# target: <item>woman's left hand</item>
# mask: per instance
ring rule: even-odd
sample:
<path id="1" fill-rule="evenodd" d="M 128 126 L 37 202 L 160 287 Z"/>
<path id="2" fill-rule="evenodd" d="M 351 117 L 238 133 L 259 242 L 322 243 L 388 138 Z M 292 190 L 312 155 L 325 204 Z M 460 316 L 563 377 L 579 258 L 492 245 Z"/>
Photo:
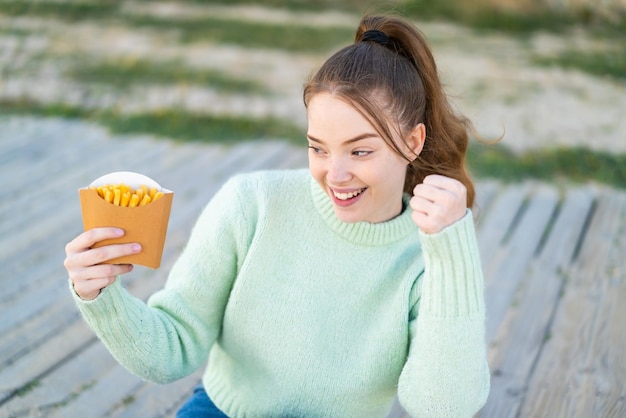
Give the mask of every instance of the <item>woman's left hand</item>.
<path id="1" fill-rule="evenodd" d="M 460 181 L 445 176 L 433 174 L 425 177 L 423 183 L 417 185 L 413 191 L 413 196 L 410 201 L 410 205 L 413 211 L 412 215 L 412 219 L 423 232 L 427 234 L 434 234 L 461 219 L 465 216 L 467 207 L 466 188 Z"/>

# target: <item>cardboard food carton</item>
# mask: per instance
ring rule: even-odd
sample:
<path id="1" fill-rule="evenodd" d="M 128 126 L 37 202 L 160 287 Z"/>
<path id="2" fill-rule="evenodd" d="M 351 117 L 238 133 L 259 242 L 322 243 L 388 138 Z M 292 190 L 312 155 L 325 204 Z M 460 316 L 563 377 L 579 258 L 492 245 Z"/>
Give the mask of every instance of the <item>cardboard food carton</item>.
<path id="1" fill-rule="evenodd" d="M 174 192 L 163 188 L 149 177 L 136 173 L 127 171 L 110 173 L 95 180 L 87 187 L 79 189 L 79 194 L 81 205 L 83 222 L 85 231 L 97 227 L 119 227 L 125 231 L 124 237 L 107 240 L 97 243 L 94 248 L 109 244 L 138 242 L 143 246 L 140 253 L 109 260 L 105 263 L 115 264 L 128 263 L 141 265 L 155 269 L 160 266 Z M 91 186 L 100 186 L 121 183 L 127 185 L 134 189 L 139 188 L 143 185 L 155 188 L 163 193 L 162 197 L 143 206 L 129 207 L 118 206 L 103 199 Z"/>

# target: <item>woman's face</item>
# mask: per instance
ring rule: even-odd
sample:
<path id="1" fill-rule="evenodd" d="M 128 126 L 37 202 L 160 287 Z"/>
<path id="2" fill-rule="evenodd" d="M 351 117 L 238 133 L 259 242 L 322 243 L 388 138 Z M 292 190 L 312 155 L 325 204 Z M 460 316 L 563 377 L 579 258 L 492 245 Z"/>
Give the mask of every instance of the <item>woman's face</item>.
<path id="1" fill-rule="evenodd" d="M 312 175 L 332 200 L 337 217 L 344 222 L 357 222 L 364 221 L 375 223 L 386 221 L 400 214 L 402 207 L 402 193 L 408 162 L 391 149 L 370 123 L 355 109 L 349 104 L 325 92 L 312 97 L 308 105 L 308 120 L 309 168 Z"/>

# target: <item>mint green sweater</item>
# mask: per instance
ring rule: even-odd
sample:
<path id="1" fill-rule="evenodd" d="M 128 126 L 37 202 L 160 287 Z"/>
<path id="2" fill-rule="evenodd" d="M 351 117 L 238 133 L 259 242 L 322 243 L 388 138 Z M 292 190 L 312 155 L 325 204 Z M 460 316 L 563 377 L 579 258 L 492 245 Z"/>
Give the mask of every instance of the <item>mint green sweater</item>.
<path id="1" fill-rule="evenodd" d="M 122 365 L 146 380 L 164 383 L 189 375 L 209 359 L 202 383 L 216 405 L 231 417 L 386 417 L 397 394 L 403 407 L 414 417 L 470 417 L 484 404 L 489 390 L 489 373 L 486 359 L 483 280 L 471 214 L 435 235 L 423 235 L 412 221 L 410 208 L 390 221 L 378 224 L 341 222 L 335 217 L 331 201 L 305 170 L 261 172 L 235 176 L 224 185 L 200 215 L 184 251 L 173 267 L 164 288 L 152 296 L 146 305 L 125 291 L 118 280 L 92 301 L 83 301 L 73 294 L 85 320 Z"/>

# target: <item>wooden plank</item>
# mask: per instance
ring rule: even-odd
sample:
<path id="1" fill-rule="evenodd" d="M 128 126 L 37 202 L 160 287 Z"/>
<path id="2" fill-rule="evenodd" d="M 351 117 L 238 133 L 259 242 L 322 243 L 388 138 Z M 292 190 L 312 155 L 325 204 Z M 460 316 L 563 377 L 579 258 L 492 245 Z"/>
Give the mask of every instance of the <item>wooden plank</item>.
<path id="1" fill-rule="evenodd" d="M 623 324 L 626 317 L 626 277 L 624 273 L 625 266 L 622 261 L 619 271 L 615 271 L 604 277 L 603 298 L 598 310 L 594 330 L 594 334 L 590 342 L 589 354 L 582 368 L 585 372 L 580 374 L 580 379 L 574 396 L 577 400 L 576 410 L 579 417 L 588 416 L 599 417 L 603 416 L 618 417 L 626 417 L 626 353 L 626 334 Z M 623 262 L 626 252 L 626 246 L 620 245 L 621 251 L 620 256 Z"/>
<path id="2" fill-rule="evenodd" d="M 98 344 L 94 338 L 92 344 L 86 345 L 84 349 L 79 351 L 70 361 L 65 362 L 47 375 L 32 382 L 31 389 L 19 396 L 15 396 L 7 404 L 0 406 L 0 413 L 18 416 L 28 415 L 35 416 L 49 412 L 66 404 L 77 398 L 84 391 L 95 384 L 97 376 L 104 374 L 117 365 L 116 361 L 102 344 Z M 85 324 L 80 325 L 86 328 Z"/>
<path id="3" fill-rule="evenodd" d="M 24 321 L 38 312 L 44 307 L 56 301 L 58 301 L 67 293 L 67 289 L 64 289 L 51 280 L 42 285 L 26 293 L 22 293 L 17 297 L 11 299 L 3 303 L 0 313 L 4 320 L 0 324 L 0 335 L 5 333 L 12 328 L 18 326 Z M 61 267 L 62 260 L 60 260 L 59 267 Z M 32 302 L 37 300 L 37 304 Z"/>
<path id="4" fill-rule="evenodd" d="M 476 183 L 475 188 L 476 196 L 473 211 L 477 229 L 481 227 L 485 218 L 485 214 L 487 213 L 497 194 L 500 190 L 502 185 L 494 180 L 485 180 Z"/>
<path id="5" fill-rule="evenodd" d="M 44 122 L 45 129 L 43 133 L 33 132 L 30 136 L 19 138 L 24 145 L 23 149 L 16 150 L 11 163 L 2 165 L 2 169 L 14 174 L 8 180 L 8 189 L 2 189 L 2 197 L 6 197 L 8 191 L 12 198 L 16 191 L 29 190 L 31 187 L 41 189 L 41 173 L 46 173 L 46 180 L 51 181 L 64 174 L 78 169 L 90 167 L 84 162 L 103 163 L 111 163 L 115 160 L 107 159 L 108 155 L 121 153 L 123 151 L 115 149 L 113 142 L 125 148 L 145 147 L 145 143 L 156 141 L 134 136 L 132 141 L 123 142 L 115 138 L 112 143 L 103 136 L 102 130 L 95 129 L 92 125 L 86 125 L 81 129 L 73 129 Z M 168 146 L 167 142 L 161 141 L 160 147 Z M 141 159 L 141 154 L 136 156 Z M 82 160 L 83 164 L 79 164 Z"/>
<path id="6" fill-rule="evenodd" d="M 17 158 L 24 153 L 32 143 L 32 138 L 45 136 L 45 131 L 54 130 L 60 126 L 58 121 L 51 120 L 41 123 L 33 123 L 33 119 L 27 118 L 1 118 L 0 123 L 2 126 L 2 132 L 0 132 L 0 166 L 4 166 Z"/>
<path id="7" fill-rule="evenodd" d="M 495 197 L 493 202 L 485 213 L 480 216 L 485 218 L 480 224 L 477 230 L 477 237 L 481 255 L 481 262 L 486 275 L 485 279 L 487 282 L 490 278 L 489 272 L 492 261 L 499 247 L 501 247 L 503 240 L 512 226 L 516 216 L 525 201 L 528 191 L 528 184 L 514 184 L 507 187 Z"/>
<path id="8" fill-rule="evenodd" d="M 166 385 L 160 385 L 152 383 L 147 383 L 138 390 L 133 393 L 121 404 L 116 405 L 110 413 L 110 418 L 163 417 L 169 417 L 174 416 L 175 411 L 192 395 L 192 388 L 201 382 L 201 377 L 203 373 L 203 368 L 193 374 L 185 378 Z"/>
<path id="9" fill-rule="evenodd" d="M 119 399 L 123 402 L 124 399 L 128 399 L 129 393 L 131 393 L 142 385 L 142 379 L 129 373 L 121 366 L 115 365 L 102 376 L 91 386 L 80 393 L 78 397 L 64 404 L 47 415 L 50 418 L 65 418 L 70 417 L 93 418 L 99 418 L 105 416 L 107 411 L 113 408 L 115 404 L 110 401 L 113 399 Z"/>
<path id="10" fill-rule="evenodd" d="M 21 359 L 0 370 L 0 404 L 5 400 L 16 395 L 16 391 L 29 386 L 38 381 L 42 374 L 59 364 L 95 339 L 94 335 L 81 321 L 77 320 L 71 325 L 65 328 L 44 344 L 31 351 L 27 358 Z M 67 304 L 74 303 L 68 299 Z"/>
<path id="11" fill-rule="evenodd" d="M 518 302 L 508 311 L 500 331 L 491 343 L 489 357 L 489 362 L 492 372 L 492 387 L 487 403 L 480 413 L 479 417 L 516 417 L 525 395 L 529 378 L 544 341 L 562 286 L 562 272 L 569 264 L 576 248 L 576 244 L 584 229 L 585 221 L 593 203 L 593 193 L 588 189 L 575 189 L 569 191 L 555 219 L 540 256 L 531 263 L 517 298 Z"/>
<path id="12" fill-rule="evenodd" d="M 63 303 L 56 303 L 40 315 L 29 319 L 18 326 L 12 328 L 0 337 L 0 369 L 1 369 L 17 361 L 22 357 L 28 354 L 28 352 L 43 344 L 59 332 L 69 324 L 78 319 L 78 313 Z"/>
<path id="13" fill-rule="evenodd" d="M 527 207 L 515 227 L 506 245 L 498 249 L 489 272 L 490 279 L 485 282 L 485 297 L 487 309 L 486 332 L 487 341 L 492 341 L 508 310 L 514 302 L 516 293 L 527 272 L 527 266 L 534 256 L 544 232 L 550 221 L 558 201 L 558 193 L 554 188 L 543 185 L 537 185 Z"/>
<path id="14" fill-rule="evenodd" d="M 613 255 L 618 237 L 623 234 L 626 198 L 622 192 L 606 191 L 600 197 L 579 256 L 567 273 L 565 290 L 550 330 L 549 338 L 545 343 L 529 384 L 528 392 L 521 411 L 521 417 L 547 416 L 557 417 L 624 416 L 609 413 L 613 407 L 623 411 L 624 396 L 623 375 L 614 375 L 624 363 L 623 347 L 614 343 L 623 342 L 623 328 L 615 321 L 614 315 L 619 314 L 617 302 L 610 293 L 618 293 L 610 284 L 614 279 L 607 275 L 607 264 L 612 257 L 623 258 L 624 252 Z M 599 415 L 595 415 L 590 403 L 596 397 L 608 401 L 610 397 L 614 401 Z M 607 387 L 617 399 L 605 394 Z M 599 354 L 592 351 L 600 349 Z M 623 270 L 620 277 L 623 282 Z"/>
<path id="15" fill-rule="evenodd" d="M 45 171 L 47 179 L 53 179 L 72 169 L 77 166 L 84 166 L 85 159 L 91 157 L 96 161 L 103 160 L 111 146 L 101 138 L 95 136 L 99 133 L 102 137 L 102 131 L 86 126 L 81 129 L 72 129 L 59 124 L 45 123 L 45 135 L 36 132 L 29 135 L 9 139 L 23 143 L 23 148 L 14 151 L 9 162 L 2 162 L 2 171 L 10 174 L 0 190 L 0 198 L 14 200 L 31 190 L 42 191 L 40 173 Z M 126 146 L 131 146 L 127 142 Z M 32 169 L 36 166 L 37 170 Z"/>

